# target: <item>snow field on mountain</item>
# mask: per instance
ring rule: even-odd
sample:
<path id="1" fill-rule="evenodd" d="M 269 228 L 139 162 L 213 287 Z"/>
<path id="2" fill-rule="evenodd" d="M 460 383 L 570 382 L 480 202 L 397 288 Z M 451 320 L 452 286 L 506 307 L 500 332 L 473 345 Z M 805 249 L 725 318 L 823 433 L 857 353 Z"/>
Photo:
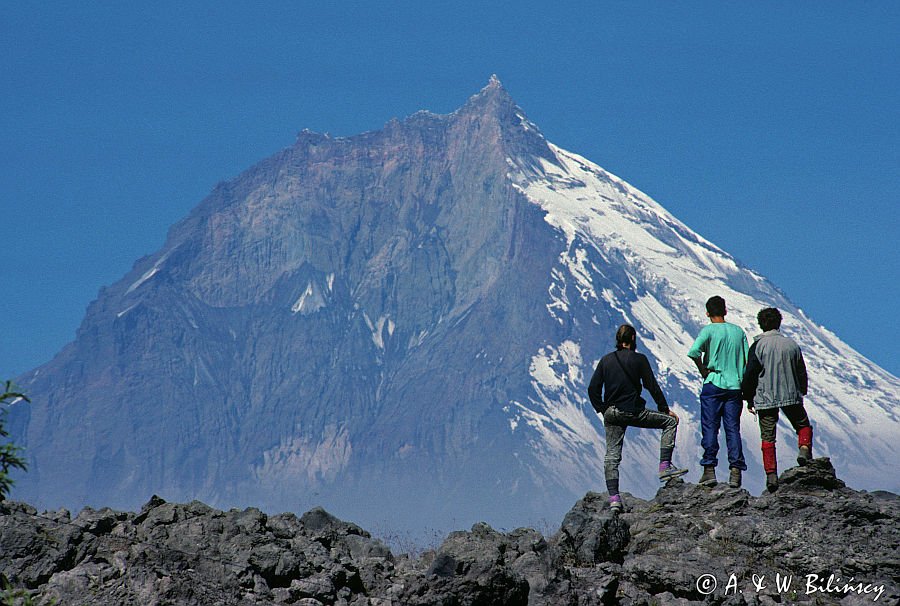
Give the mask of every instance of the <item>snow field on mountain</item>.
<path id="1" fill-rule="evenodd" d="M 576 305 L 607 305 L 638 329 L 639 347 L 651 354 L 661 385 L 676 383 L 691 395 L 700 391 L 699 375 L 686 354 L 700 328 L 706 323 L 704 303 L 713 294 L 723 295 L 729 308 L 728 320 L 743 328 L 750 344 L 758 333 L 756 311 L 767 306 L 779 307 L 784 317 L 783 331 L 800 343 L 810 373 L 810 392 L 806 401 L 816 432 L 816 454 L 830 456 L 856 476 L 859 485 L 885 488 L 898 490 L 900 479 L 884 458 L 900 434 L 900 421 L 895 405 L 900 399 L 900 382 L 814 323 L 760 275 L 739 265 L 733 257 L 692 231 L 645 194 L 583 158 L 549 144 L 559 163 L 538 159 L 543 173 L 516 172 L 509 174 L 518 190 L 546 212 L 545 221 L 564 235 L 565 247 L 550 277 L 548 313 L 557 319 L 560 313 L 572 315 Z M 585 402 L 588 376 L 579 381 L 556 374 L 559 365 L 533 363 L 531 372 L 541 416 L 570 418 L 595 414 L 590 407 L 572 405 L 572 400 Z M 678 443 L 688 454 L 699 456 L 699 420 L 684 407 L 696 408 L 696 401 L 669 401 L 682 418 Z M 656 479 L 647 470 L 656 456 L 657 437 L 636 434 L 627 440 L 637 441 L 643 488 Z M 759 461 L 757 419 L 747 413 L 741 418 L 745 457 Z M 783 468 L 792 464 L 797 440 L 785 420 L 779 423 L 779 455 Z M 613 290 L 606 285 L 606 268 L 588 259 L 602 258 L 610 267 L 621 264 L 628 283 Z M 565 421 L 566 428 L 582 428 L 574 443 L 586 443 L 600 438 L 592 424 Z M 560 436 L 547 436 L 551 424 L 544 420 L 541 427 L 546 440 L 559 449 Z M 720 436 L 720 460 L 725 459 L 724 436 Z M 551 391 L 559 394 L 559 408 L 553 405 Z M 539 361 L 553 347 L 546 347 L 534 358 Z M 569 285 L 574 286 L 579 296 L 573 297 Z M 750 235 L 749 227 L 737 232 Z"/>

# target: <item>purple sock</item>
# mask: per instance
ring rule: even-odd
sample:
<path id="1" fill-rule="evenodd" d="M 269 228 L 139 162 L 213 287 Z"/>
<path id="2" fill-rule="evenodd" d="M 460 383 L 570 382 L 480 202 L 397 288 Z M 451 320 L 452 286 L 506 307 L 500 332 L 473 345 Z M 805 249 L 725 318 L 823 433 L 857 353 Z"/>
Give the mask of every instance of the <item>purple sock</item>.
<path id="1" fill-rule="evenodd" d="M 659 464 L 659 470 L 660 472 L 664 471 L 670 467 L 672 462 L 668 461 L 661 461 Z"/>
<path id="2" fill-rule="evenodd" d="M 616 495 L 610 495 L 609 500 L 610 503 L 616 503 L 621 502 L 621 498 L 619 494 L 614 494 Z"/>

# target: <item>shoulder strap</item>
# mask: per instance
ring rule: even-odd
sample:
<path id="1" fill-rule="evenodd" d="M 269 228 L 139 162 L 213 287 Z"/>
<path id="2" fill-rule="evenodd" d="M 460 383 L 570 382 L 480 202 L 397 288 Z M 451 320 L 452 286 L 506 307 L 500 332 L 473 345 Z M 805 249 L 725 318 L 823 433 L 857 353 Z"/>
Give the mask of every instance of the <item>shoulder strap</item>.
<path id="1" fill-rule="evenodd" d="M 618 355 L 619 351 L 617 350 L 614 354 L 615 359 L 635 389 L 639 396 L 641 392 L 640 387 L 640 381 L 635 379 L 633 375 L 627 370 L 621 361 Z"/>

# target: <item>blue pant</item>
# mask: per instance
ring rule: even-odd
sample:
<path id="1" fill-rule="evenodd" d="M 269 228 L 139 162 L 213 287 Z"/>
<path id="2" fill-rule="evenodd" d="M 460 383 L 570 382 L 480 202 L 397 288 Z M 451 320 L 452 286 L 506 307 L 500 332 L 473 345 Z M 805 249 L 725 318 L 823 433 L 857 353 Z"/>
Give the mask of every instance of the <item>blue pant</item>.
<path id="1" fill-rule="evenodd" d="M 740 418 L 742 410 L 741 390 L 724 390 L 710 383 L 705 383 L 700 394 L 701 442 L 704 452 L 700 464 L 704 466 L 716 466 L 718 462 L 717 458 L 719 447 L 718 436 L 720 425 L 724 425 L 725 435 L 728 454 L 729 466 L 745 471 L 747 467 L 742 450 L 740 430 Z"/>

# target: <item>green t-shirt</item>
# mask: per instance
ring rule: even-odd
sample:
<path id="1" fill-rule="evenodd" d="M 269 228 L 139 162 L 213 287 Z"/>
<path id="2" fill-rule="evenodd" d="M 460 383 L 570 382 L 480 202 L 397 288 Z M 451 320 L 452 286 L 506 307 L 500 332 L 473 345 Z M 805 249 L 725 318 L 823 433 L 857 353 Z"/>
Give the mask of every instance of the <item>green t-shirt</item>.
<path id="1" fill-rule="evenodd" d="M 713 384 L 721 389 L 731 390 L 740 389 L 741 381 L 748 357 L 749 348 L 747 339 L 742 329 L 736 325 L 724 321 L 724 323 L 710 323 L 703 328 L 688 353 L 691 358 L 701 358 L 706 367 L 711 371 L 704 382 Z"/>

